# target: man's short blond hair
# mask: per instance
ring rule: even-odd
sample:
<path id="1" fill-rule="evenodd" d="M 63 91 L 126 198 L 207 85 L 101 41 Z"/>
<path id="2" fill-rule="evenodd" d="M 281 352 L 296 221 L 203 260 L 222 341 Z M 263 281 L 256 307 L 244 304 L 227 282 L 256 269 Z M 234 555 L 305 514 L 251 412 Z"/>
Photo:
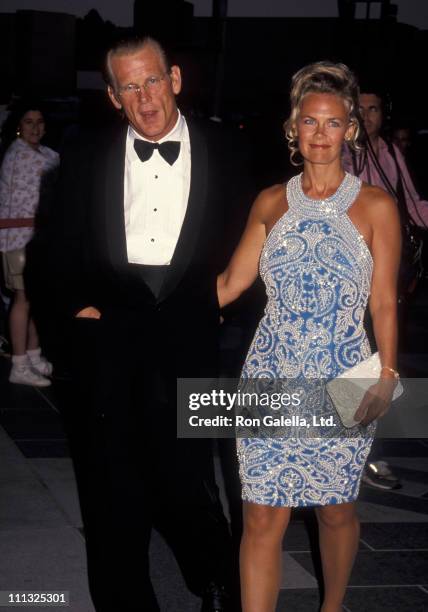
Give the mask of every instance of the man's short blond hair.
<path id="1" fill-rule="evenodd" d="M 106 82 L 113 90 L 117 90 L 117 85 L 111 65 L 112 58 L 121 56 L 132 55 L 140 51 L 149 46 L 154 50 L 159 57 L 166 72 L 169 72 L 170 68 L 169 62 L 165 50 L 159 42 L 153 38 L 148 36 L 144 37 L 135 37 L 120 41 L 110 48 L 106 55 L 104 70 L 104 77 Z"/>

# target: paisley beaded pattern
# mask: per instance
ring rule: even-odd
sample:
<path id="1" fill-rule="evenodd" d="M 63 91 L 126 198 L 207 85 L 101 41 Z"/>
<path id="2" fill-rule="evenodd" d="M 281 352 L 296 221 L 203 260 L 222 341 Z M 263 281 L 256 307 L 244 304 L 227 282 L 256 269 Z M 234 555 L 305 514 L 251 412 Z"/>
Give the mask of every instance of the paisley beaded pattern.
<path id="1" fill-rule="evenodd" d="M 287 185 L 288 210 L 278 221 L 267 238 L 260 258 L 260 274 L 266 286 L 268 300 L 264 315 L 259 324 L 244 365 L 242 375 L 243 383 L 259 378 L 299 380 L 318 379 L 330 380 L 370 356 L 370 349 L 363 325 L 364 314 L 370 291 L 373 263 L 368 247 L 346 213 L 358 195 L 362 180 L 347 173 L 337 191 L 326 200 L 313 200 L 304 194 L 301 184 L 302 175 L 294 176 Z M 317 430 L 317 437 L 293 437 L 292 429 L 285 438 L 238 438 L 237 445 L 243 500 L 261 504 L 292 507 L 343 503 L 355 500 L 358 494 L 362 471 L 371 445 L 375 427 L 347 429 L 343 427 L 323 384 L 319 384 L 318 394 L 292 413 L 309 419 L 313 416 L 333 416 L 337 426 L 333 438 L 329 427 L 324 438 L 323 429 Z"/>

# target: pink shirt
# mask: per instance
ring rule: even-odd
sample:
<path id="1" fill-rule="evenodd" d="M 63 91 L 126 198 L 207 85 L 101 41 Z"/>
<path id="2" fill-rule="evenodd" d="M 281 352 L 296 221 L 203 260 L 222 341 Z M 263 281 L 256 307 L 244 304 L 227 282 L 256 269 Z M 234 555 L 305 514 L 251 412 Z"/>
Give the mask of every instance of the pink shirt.
<path id="1" fill-rule="evenodd" d="M 428 226 L 428 201 L 421 199 L 414 186 L 405 162 L 404 158 L 398 148 L 393 144 L 397 162 L 401 172 L 403 187 L 408 211 L 415 224 L 421 227 Z M 382 138 L 379 138 L 379 146 L 378 161 L 393 188 L 396 189 L 398 181 L 398 174 L 396 164 L 392 156 L 388 150 L 388 146 Z M 382 188 L 387 191 L 388 190 L 380 174 L 377 169 L 369 151 L 365 163 L 359 176 L 362 180 L 368 183 Z M 342 161 L 344 169 L 351 174 L 355 174 L 351 152 L 348 146 L 345 145 Z M 360 169 L 364 157 L 364 152 L 356 152 L 356 167 Z"/>
<path id="2" fill-rule="evenodd" d="M 51 149 L 42 145 L 36 150 L 18 137 L 6 151 L 0 171 L 0 218 L 34 218 L 38 205 L 41 179 L 42 175 L 59 164 L 59 155 Z M 33 227 L 14 228 L 0 229 L 0 251 L 4 252 L 24 247 L 30 239 L 33 233 Z"/>

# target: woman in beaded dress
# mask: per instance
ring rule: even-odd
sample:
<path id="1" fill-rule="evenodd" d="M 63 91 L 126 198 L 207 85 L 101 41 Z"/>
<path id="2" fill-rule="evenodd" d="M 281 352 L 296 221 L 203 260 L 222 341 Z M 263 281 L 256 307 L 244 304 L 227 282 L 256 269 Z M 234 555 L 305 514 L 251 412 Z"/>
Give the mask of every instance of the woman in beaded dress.
<path id="1" fill-rule="evenodd" d="M 241 438 L 237 441 L 244 506 L 244 532 L 241 544 L 241 584 L 243 612 L 272 612 L 276 606 L 280 577 L 281 544 L 293 507 L 314 506 L 319 526 L 319 536 L 325 591 L 321 612 L 339 612 L 358 546 L 359 524 L 355 509 L 362 471 L 369 451 L 375 426 L 373 421 L 387 410 L 395 385 L 397 331 L 396 312 L 396 284 L 400 253 L 400 225 L 395 203 L 383 190 L 368 185 L 344 172 L 341 163 L 341 152 L 344 141 L 355 147 L 359 131 L 358 110 L 358 88 L 355 78 L 345 65 L 319 61 L 302 69 L 293 77 L 291 93 L 291 115 L 284 127 L 292 154 L 299 153 L 303 159 L 303 173 L 291 179 L 286 186 L 276 185 L 261 192 L 253 205 L 244 234 L 227 268 L 218 279 L 219 302 L 222 307 L 234 300 L 253 283 L 259 271 L 266 286 L 268 301 L 243 367 L 242 379 L 332 379 L 371 355 L 363 325 L 364 311 L 369 304 L 382 365 L 381 376 L 361 404 L 355 417 L 362 425 L 350 430 L 339 429 L 340 420 L 327 394 L 320 393 L 316 404 L 308 402 L 298 409 L 326 416 L 333 415 L 337 429 L 324 437 L 263 437 Z"/>

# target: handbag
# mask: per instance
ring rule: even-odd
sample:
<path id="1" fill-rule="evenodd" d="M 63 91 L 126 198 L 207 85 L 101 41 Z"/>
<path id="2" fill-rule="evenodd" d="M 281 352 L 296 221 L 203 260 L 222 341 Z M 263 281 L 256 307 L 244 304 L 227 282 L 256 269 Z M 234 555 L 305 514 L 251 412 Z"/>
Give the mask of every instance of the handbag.
<path id="1" fill-rule="evenodd" d="M 350 428 L 360 424 L 354 418 L 355 414 L 359 407 L 366 392 L 379 378 L 381 371 L 381 365 L 378 351 L 368 358 L 343 373 L 326 384 L 326 389 L 337 412 L 344 426 Z M 393 394 L 392 401 L 398 398 L 403 392 L 403 386 L 399 380 Z"/>
<path id="2" fill-rule="evenodd" d="M 398 287 L 400 298 L 404 295 L 412 293 L 423 274 L 423 259 L 422 261 L 423 241 L 422 232 L 424 231 L 413 223 L 409 222 L 404 224 L 402 232 L 402 254 L 399 272 Z"/>

